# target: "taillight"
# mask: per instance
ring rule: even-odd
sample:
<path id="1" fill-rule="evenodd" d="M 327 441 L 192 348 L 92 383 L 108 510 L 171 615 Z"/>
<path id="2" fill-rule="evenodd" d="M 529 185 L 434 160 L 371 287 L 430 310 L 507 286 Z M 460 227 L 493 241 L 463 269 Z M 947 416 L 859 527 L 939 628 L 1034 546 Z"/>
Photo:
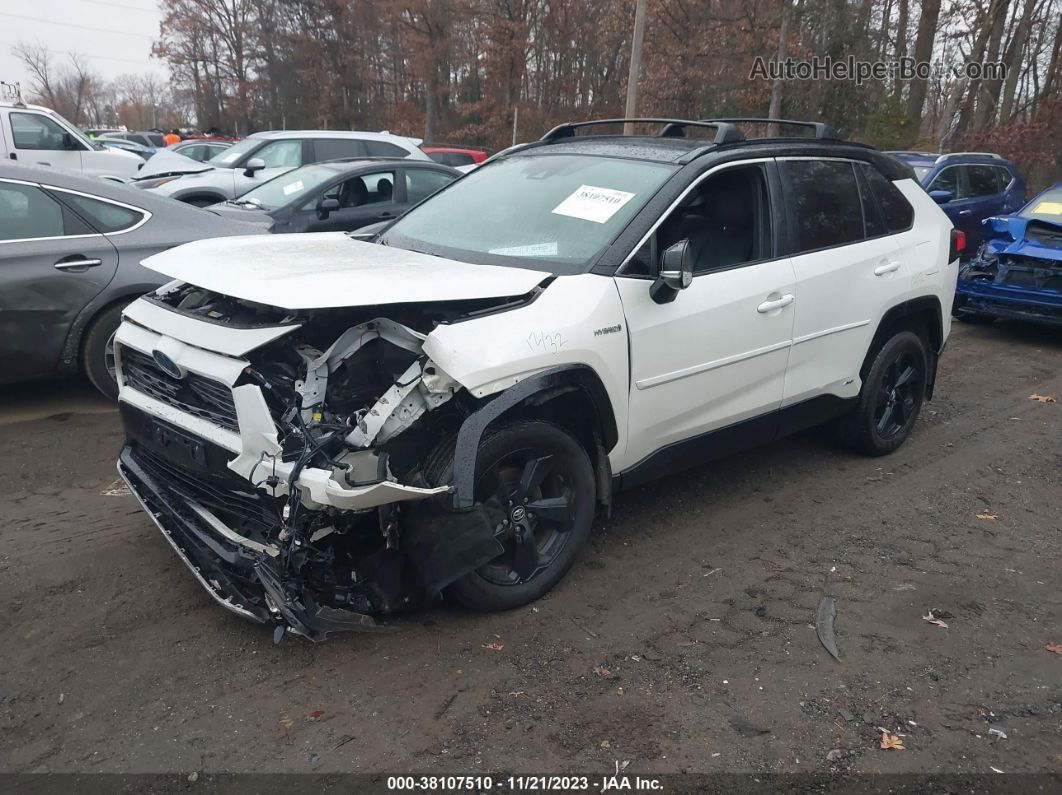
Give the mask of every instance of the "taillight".
<path id="1" fill-rule="evenodd" d="M 951 233 L 951 241 L 949 257 L 949 262 L 953 261 L 959 257 L 966 249 L 967 241 L 965 232 L 959 229 L 952 228 Z"/>

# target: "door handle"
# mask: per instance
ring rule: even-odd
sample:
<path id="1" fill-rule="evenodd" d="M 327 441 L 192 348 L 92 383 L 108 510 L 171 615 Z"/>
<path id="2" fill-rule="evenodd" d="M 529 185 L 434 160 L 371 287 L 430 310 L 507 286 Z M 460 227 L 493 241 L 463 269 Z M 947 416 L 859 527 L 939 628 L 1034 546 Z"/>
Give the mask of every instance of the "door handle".
<path id="1" fill-rule="evenodd" d="M 769 299 L 758 305 L 757 310 L 759 313 L 764 314 L 787 307 L 795 300 L 793 294 L 787 294 L 775 299 Z"/>
<path id="2" fill-rule="evenodd" d="M 967 216 L 971 215 L 973 211 L 969 209 L 959 210 L 958 215 L 963 216 Z"/>
<path id="3" fill-rule="evenodd" d="M 45 166 L 49 166 L 53 165 L 49 162 L 45 161 L 37 161 L 37 165 Z"/>
<path id="4" fill-rule="evenodd" d="M 81 273 L 90 268 L 99 266 L 103 263 L 101 259 L 94 259 L 86 258 L 81 255 L 74 256 L 76 257 L 62 259 L 56 262 L 54 266 L 57 270 Z"/>
<path id="5" fill-rule="evenodd" d="M 877 276 L 883 276 L 896 271 L 900 268 L 900 263 L 897 261 L 889 261 L 879 264 L 874 270 L 874 274 Z"/>

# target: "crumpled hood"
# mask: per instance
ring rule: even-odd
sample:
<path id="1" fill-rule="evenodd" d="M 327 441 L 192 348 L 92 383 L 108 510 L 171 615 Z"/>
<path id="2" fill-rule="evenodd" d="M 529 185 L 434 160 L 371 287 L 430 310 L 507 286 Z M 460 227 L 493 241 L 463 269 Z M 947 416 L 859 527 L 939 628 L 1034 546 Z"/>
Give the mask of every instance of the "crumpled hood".
<path id="1" fill-rule="evenodd" d="M 1056 223 L 1036 218 L 1028 218 L 1015 215 L 988 218 L 982 222 L 987 231 L 987 251 L 994 255 L 1018 255 L 1026 257 L 1046 259 L 1062 262 L 1062 223 Z"/>
<path id="2" fill-rule="evenodd" d="M 143 260 L 143 265 L 167 276 L 226 295 L 261 304 L 295 310 L 508 297 L 526 294 L 548 277 L 547 273 L 528 269 L 472 264 L 355 240 L 342 233 L 307 233 L 275 236 L 271 235 L 200 240 L 173 248 Z"/>
<path id="3" fill-rule="evenodd" d="M 173 151 L 161 149 L 144 163 L 136 175 L 138 179 L 166 174 L 179 173 L 191 173 L 211 170 L 213 167 Z"/>

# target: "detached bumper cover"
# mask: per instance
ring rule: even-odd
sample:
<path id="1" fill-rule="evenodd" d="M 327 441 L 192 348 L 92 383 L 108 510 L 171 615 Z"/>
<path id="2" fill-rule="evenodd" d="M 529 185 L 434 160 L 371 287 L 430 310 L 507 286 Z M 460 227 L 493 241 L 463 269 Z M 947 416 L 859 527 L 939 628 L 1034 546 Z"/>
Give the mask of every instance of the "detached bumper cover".
<path id="1" fill-rule="evenodd" d="M 255 543 L 234 540 L 232 531 L 222 532 L 204 509 L 176 493 L 152 468 L 149 456 L 139 455 L 135 443 L 124 447 L 117 462 L 119 473 L 141 505 L 198 581 L 219 604 L 239 616 L 260 623 L 271 623 L 313 640 L 323 640 L 332 632 L 356 630 L 369 631 L 390 631 L 389 627 L 380 626 L 368 615 L 318 605 L 303 592 L 286 584 L 271 555 L 255 548 Z"/>

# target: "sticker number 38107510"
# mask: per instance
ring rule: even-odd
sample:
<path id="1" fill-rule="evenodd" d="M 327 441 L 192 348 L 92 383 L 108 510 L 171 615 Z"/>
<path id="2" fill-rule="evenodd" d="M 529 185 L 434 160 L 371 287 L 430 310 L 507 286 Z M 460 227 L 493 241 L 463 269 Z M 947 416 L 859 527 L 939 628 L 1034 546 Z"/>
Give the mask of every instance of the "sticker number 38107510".
<path id="1" fill-rule="evenodd" d="M 604 224 L 636 195 L 632 193 L 613 189 L 596 187 L 584 184 L 553 209 L 552 213 Z"/>

